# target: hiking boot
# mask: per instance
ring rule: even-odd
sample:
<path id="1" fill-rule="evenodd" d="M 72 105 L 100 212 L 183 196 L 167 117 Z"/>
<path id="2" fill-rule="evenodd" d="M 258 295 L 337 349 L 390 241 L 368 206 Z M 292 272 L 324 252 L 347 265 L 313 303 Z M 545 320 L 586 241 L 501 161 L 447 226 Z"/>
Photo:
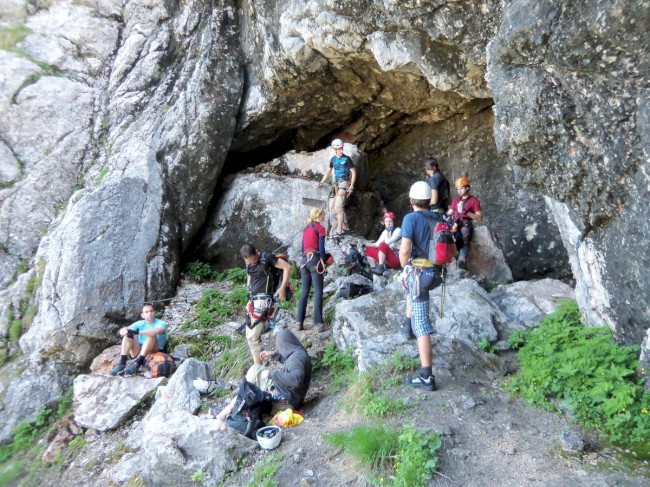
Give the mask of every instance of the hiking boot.
<path id="1" fill-rule="evenodd" d="M 422 375 L 418 374 L 414 376 L 406 376 L 405 383 L 413 387 L 429 391 L 435 391 L 435 380 L 433 375 L 426 378 L 421 376 Z"/>
<path id="2" fill-rule="evenodd" d="M 139 365 L 135 362 L 127 366 L 124 370 L 123 375 L 126 376 L 133 376 L 138 374 L 139 369 Z"/>
<path id="3" fill-rule="evenodd" d="M 328 331 L 331 328 L 329 324 L 325 323 L 322 323 L 317 325 L 317 330 L 320 334 L 321 333 Z"/>
<path id="4" fill-rule="evenodd" d="M 386 270 L 384 265 L 382 264 L 380 264 L 371 269 L 371 272 L 376 275 L 382 276 Z"/>
<path id="5" fill-rule="evenodd" d="M 296 329 L 299 331 L 304 331 L 305 329 L 304 324 L 302 323 L 296 323 Z"/>
<path id="6" fill-rule="evenodd" d="M 466 270 L 467 267 L 467 263 L 466 258 L 462 257 L 457 260 L 457 264 L 458 268 L 465 270 Z"/>
<path id="7" fill-rule="evenodd" d="M 111 375 L 114 376 L 122 375 L 126 367 L 126 365 L 121 363 L 118 363 L 110 372 Z"/>

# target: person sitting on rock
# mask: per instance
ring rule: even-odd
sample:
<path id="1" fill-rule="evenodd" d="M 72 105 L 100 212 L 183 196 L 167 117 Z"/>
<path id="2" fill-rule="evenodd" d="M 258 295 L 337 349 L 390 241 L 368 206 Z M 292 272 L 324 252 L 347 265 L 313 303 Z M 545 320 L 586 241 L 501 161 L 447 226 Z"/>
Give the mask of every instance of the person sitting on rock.
<path id="1" fill-rule="evenodd" d="M 311 379 L 311 360 L 308 353 L 299 340 L 289 329 L 285 328 L 276 335 L 276 351 L 264 351 L 260 353 L 262 360 L 274 360 L 283 364 L 283 368 L 279 370 L 272 370 L 260 364 L 253 365 L 247 372 L 246 380 L 256 385 L 273 396 L 273 407 L 272 414 L 290 407 L 298 410 L 302 405 L 309 388 Z M 216 417 L 223 421 L 233 409 L 235 398 Z"/>
<path id="2" fill-rule="evenodd" d="M 137 374 L 139 369 L 145 363 L 145 357 L 149 354 L 164 350 L 167 340 L 167 323 L 155 317 L 155 310 L 152 304 L 145 304 L 142 309 L 141 316 L 143 319 L 134 323 L 131 326 L 120 328 L 119 333 L 122 338 L 120 362 L 111 370 L 111 375 L 115 376 L 119 375 L 130 376 Z M 131 364 L 127 365 L 128 357 L 135 358 Z"/>
<path id="3" fill-rule="evenodd" d="M 345 212 L 345 208 L 346 198 L 350 196 L 353 192 L 356 179 L 356 171 L 352 159 L 343 153 L 343 141 L 340 139 L 334 139 L 331 145 L 335 152 L 335 154 L 331 159 L 325 174 L 320 182 L 317 186 L 322 186 L 333 171 L 333 180 L 335 195 L 334 205 L 337 224 L 337 231 L 338 235 L 346 235 L 350 233 Z"/>
<path id="4" fill-rule="evenodd" d="M 398 254 L 401 240 L 401 229 L 395 226 L 395 215 L 391 212 L 386 212 L 383 217 L 383 221 L 385 228 L 376 243 L 366 243 L 365 253 L 371 267 L 371 272 L 378 275 L 383 275 L 387 266 L 394 269 L 400 267 L 400 263 Z"/>
<path id="5" fill-rule="evenodd" d="M 434 157 L 430 157 L 425 160 L 424 169 L 429 177 L 427 182 L 432 189 L 430 204 L 429 208 L 430 210 L 444 215 L 448 211 L 450 194 L 450 185 L 448 180 L 440 170 L 438 160 Z"/>
<path id="6" fill-rule="evenodd" d="M 454 225 L 453 229 L 456 246 L 459 252 L 457 265 L 463 269 L 466 265 L 468 252 L 474 229 L 473 225 L 473 221 L 480 221 L 482 217 L 480 202 L 476 197 L 470 194 L 471 188 L 469 179 L 464 176 L 456 180 L 455 185 L 459 195 L 452 203 L 451 207 L 448 211 L 448 215 L 453 215 Z"/>
<path id="7" fill-rule="evenodd" d="M 247 281 L 247 287 L 250 298 L 247 304 L 246 312 L 250 315 L 250 325 L 246 327 L 246 337 L 253 359 L 254 364 L 261 364 L 260 353 L 262 349 L 262 342 L 261 337 L 266 323 L 272 316 L 274 311 L 274 280 L 269 268 L 273 266 L 283 271 L 282 281 L 275 294 L 280 301 L 284 301 L 286 297 L 286 287 L 289 281 L 291 267 L 289 263 L 277 257 L 271 253 L 263 252 L 258 252 L 252 244 L 244 244 L 240 250 L 241 256 L 246 261 Z"/>
<path id="8" fill-rule="evenodd" d="M 429 245 L 431 238 L 430 219 L 443 219 L 441 215 L 428 210 L 431 196 L 431 187 L 425 181 L 418 181 L 411 186 L 409 193 L 410 203 L 414 212 L 404 216 L 402 227 L 402 237 L 399 255 L 401 265 L 404 269 L 405 285 L 407 289 L 407 317 L 410 316 L 409 324 L 411 328 L 407 332 L 412 332 L 416 337 L 421 366 L 420 370 L 415 376 L 406 376 L 406 384 L 418 388 L 431 391 L 435 390 L 435 382 L 432 370 L 432 347 L 430 335 L 434 332 L 429 317 L 429 291 L 441 284 L 442 268 L 431 263 L 428 259 Z"/>

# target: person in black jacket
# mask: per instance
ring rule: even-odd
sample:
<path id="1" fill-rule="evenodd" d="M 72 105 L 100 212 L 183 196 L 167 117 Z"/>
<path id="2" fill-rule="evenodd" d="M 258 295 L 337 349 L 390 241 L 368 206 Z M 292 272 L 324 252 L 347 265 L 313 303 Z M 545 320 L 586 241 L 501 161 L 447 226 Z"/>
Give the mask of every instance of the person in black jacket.
<path id="1" fill-rule="evenodd" d="M 289 329 L 284 329 L 276 335 L 276 351 L 262 351 L 260 355 L 263 360 L 272 359 L 283 364 L 283 368 L 279 370 L 273 370 L 269 372 L 268 377 L 272 382 L 269 392 L 273 393 L 274 387 L 279 394 L 278 400 L 287 402 L 292 408 L 296 409 L 301 407 L 310 385 L 311 377 L 311 360 L 306 350 L 296 336 Z"/>

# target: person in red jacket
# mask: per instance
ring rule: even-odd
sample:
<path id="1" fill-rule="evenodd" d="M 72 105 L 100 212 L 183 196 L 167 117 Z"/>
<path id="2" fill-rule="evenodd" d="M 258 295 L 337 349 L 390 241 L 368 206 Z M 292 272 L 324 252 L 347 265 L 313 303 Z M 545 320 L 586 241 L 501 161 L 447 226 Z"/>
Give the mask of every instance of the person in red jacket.
<path id="1" fill-rule="evenodd" d="M 470 194 L 471 190 L 470 181 L 467 177 L 462 177 L 456 180 L 455 185 L 459 195 L 452 203 L 452 205 L 448 212 L 448 215 L 453 215 L 455 233 L 454 236 L 459 253 L 457 262 L 458 266 L 464 268 L 466 264 L 469 247 L 473 234 L 473 222 L 482 220 L 482 215 L 480 201 L 474 196 Z"/>

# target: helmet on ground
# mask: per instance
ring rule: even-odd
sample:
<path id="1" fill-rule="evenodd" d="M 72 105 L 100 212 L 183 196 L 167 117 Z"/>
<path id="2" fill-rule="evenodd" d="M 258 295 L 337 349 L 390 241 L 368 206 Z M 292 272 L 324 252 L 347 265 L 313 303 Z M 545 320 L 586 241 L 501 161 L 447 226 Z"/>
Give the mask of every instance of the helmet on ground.
<path id="1" fill-rule="evenodd" d="M 409 193 L 409 197 L 415 200 L 431 200 L 431 187 L 427 182 L 423 181 L 418 181 L 411 186 Z"/>
<path id="2" fill-rule="evenodd" d="M 395 214 L 392 212 L 388 211 L 383 215 L 382 220 L 389 218 L 393 220 L 395 220 Z"/>
<path id="3" fill-rule="evenodd" d="M 343 141 L 340 139 L 334 139 L 332 142 L 331 146 L 333 149 L 342 148 L 343 148 Z"/>
<path id="4" fill-rule="evenodd" d="M 465 177 L 461 177 L 455 181 L 455 186 L 456 188 L 465 187 L 469 187 L 470 185 L 470 181 L 469 179 Z"/>
<path id="5" fill-rule="evenodd" d="M 281 428 L 277 426 L 269 426 L 261 428 L 257 431 L 256 435 L 258 443 L 262 449 L 267 450 L 272 450 L 276 448 L 280 443 L 281 439 Z"/>

